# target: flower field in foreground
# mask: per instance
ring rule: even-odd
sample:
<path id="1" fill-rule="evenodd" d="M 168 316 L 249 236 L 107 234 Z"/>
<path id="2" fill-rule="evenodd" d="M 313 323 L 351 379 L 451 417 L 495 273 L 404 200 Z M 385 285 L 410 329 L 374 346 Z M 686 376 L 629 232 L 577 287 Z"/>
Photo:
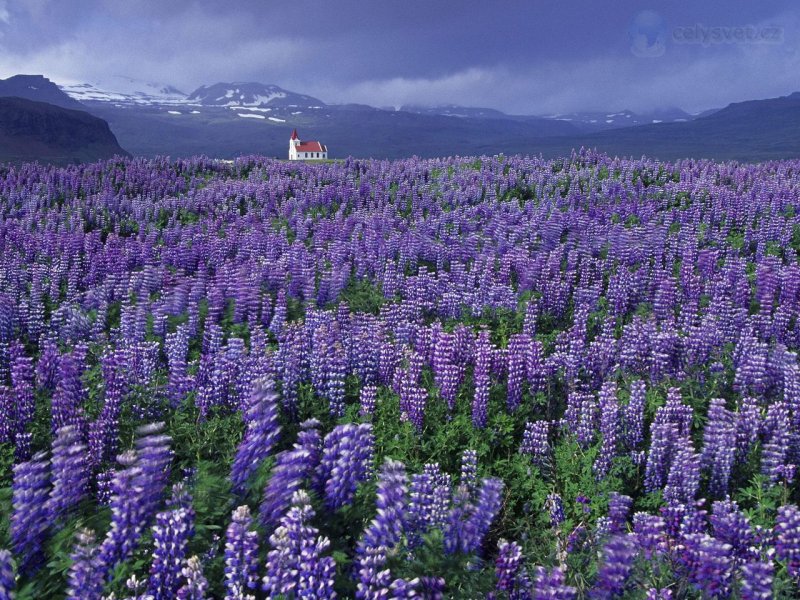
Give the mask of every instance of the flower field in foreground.
<path id="1" fill-rule="evenodd" d="M 179 161 L 132 159 L 69 167 L 0 167 L 0 599 L 402 598 L 595 599 L 741 598 L 747 600 L 797 597 L 800 578 L 800 363 L 800 161 L 751 164 L 623 160 L 583 151 L 559 160 L 504 156 L 303 165 L 246 156 L 231 164 L 199 157 Z"/>

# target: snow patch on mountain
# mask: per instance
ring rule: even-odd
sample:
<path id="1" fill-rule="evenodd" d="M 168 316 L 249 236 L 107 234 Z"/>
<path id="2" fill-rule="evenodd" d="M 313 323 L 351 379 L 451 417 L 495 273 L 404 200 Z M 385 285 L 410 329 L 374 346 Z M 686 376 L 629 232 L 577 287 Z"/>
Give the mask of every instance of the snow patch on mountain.
<path id="1" fill-rule="evenodd" d="M 157 82 L 149 82 L 122 76 L 115 76 L 104 80 L 84 83 L 78 83 L 60 84 L 59 87 L 72 98 L 81 102 L 112 102 L 120 104 L 145 105 L 179 105 L 187 102 L 186 94 L 171 85 Z"/>
<path id="2" fill-rule="evenodd" d="M 233 83 L 219 83 L 208 86 L 201 86 L 188 96 L 188 100 L 205 106 L 252 107 L 263 108 L 269 106 L 291 107 L 296 106 L 306 107 L 312 105 L 320 106 L 325 104 L 319 100 L 309 96 L 288 91 L 275 85 L 252 82 L 235 82 Z"/>

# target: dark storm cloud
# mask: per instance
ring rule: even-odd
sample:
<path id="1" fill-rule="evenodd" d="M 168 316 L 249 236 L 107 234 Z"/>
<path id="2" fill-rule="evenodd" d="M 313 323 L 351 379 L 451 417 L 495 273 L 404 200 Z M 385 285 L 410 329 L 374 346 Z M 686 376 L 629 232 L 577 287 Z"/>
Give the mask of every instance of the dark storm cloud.
<path id="1" fill-rule="evenodd" d="M 261 0 L 218 1 L 0 0 L 0 75 L 41 72 L 57 81 L 95 81 L 118 75 L 170 83 L 188 91 L 201 84 L 219 81 L 254 80 L 277 84 L 336 102 L 354 101 L 381 105 L 454 103 L 491 106 L 518 113 L 550 113 L 593 108 L 613 110 L 678 105 L 693 111 L 737 100 L 783 94 L 797 90 L 799 12 L 793 0 L 678 2 L 574 2 L 440 0 L 295 2 L 290 3 Z M 736 39 L 736 26 L 757 31 L 770 27 L 780 32 L 780 39 Z M 712 27 L 730 28 L 712 40 L 709 32 Z M 694 31 L 696 39 L 678 39 L 680 34 Z"/>

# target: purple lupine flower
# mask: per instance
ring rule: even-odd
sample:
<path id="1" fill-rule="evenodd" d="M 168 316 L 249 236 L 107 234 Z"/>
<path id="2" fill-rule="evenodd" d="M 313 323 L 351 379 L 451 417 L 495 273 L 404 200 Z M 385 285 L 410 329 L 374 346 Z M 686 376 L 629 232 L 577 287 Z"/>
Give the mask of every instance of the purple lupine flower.
<path id="1" fill-rule="evenodd" d="M 470 495 L 476 491 L 477 487 L 477 474 L 478 468 L 477 461 L 478 459 L 476 450 L 467 449 L 462 452 L 461 461 L 460 485 L 466 488 Z"/>
<path id="2" fill-rule="evenodd" d="M 623 413 L 624 445 L 628 451 L 634 451 L 638 449 L 644 438 L 644 414 L 646 399 L 646 389 L 645 384 L 641 379 L 631 382 L 629 403 L 623 408 Z"/>
<path id="3" fill-rule="evenodd" d="M 623 533 L 628 516 L 634 500 L 629 496 L 615 492 L 611 492 L 609 496 L 608 517 L 609 532 L 613 534 Z"/>
<path id="4" fill-rule="evenodd" d="M 596 430 L 597 410 L 597 404 L 593 395 L 582 391 L 574 391 L 568 395 L 567 404 L 567 409 L 564 415 L 564 423 L 570 432 L 574 434 L 579 445 L 585 449 L 593 442 Z"/>
<path id="5" fill-rule="evenodd" d="M 699 464 L 699 456 L 694 452 L 690 438 L 683 437 L 677 444 L 664 491 L 664 497 L 668 502 L 689 504 L 694 500 L 699 488 L 700 479 Z"/>
<path id="6" fill-rule="evenodd" d="M 533 340 L 528 347 L 528 356 L 526 362 L 527 377 L 531 394 L 544 391 L 547 383 L 547 368 L 545 363 L 544 354 L 542 343 L 537 340 Z"/>
<path id="7" fill-rule="evenodd" d="M 444 600 L 444 593 L 446 589 L 446 581 L 443 577 L 429 576 L 422 576 L 418 578 L 419 582 L 419 597 L 425 600 Z M 408 591 L 414 590 L 414 586 L 407 584 L 406 589 Z M 399 588 L 395 587 L 395 591 Z"/>
<path id="8" fill-rule="evenodd" d="M 51 408 L 52 418 L 52 428 L 53 432 L 66 425 L 75 425 L 81 427 L 83 422 L 82 405 L 84 393 L 80 378 L 81 374 L 82 360 L 81 354 L 77 350 L 62 356 L 59 365 L 57 385 L 53 395 Z"/>
<path id="9" fill-rule="evenodd" d="M 546 503 L 546 507 L 549 513 L 550 523 L 553 528 L 558 528 L 565 520 L 564 507 L 562 499 L 560 495 L 556 493 L 552 493 L 547 496 Z"/>
<path id="10" fill-rule="evenodd" d="M 17 462 L 23 462 L 29 460 L 31 457 L 33 436 L 31 432 L 18 432 L 14 441 L 15 442 L 14 455 Z"/>
<path id="11" fill-rule="evenodd" d="M 680 503 L 668 503 L 659 510 L 664 519 L 668 535 L 675 539 L 679 539 L 683 536 L 693 533 L 705 533 L 707 529 L 707 512 L 702 507 L 705 500 L 701 500 L 695 503 L 686 504 Z"/>
<path id="12" fill-rule="evenodd" d="M 69 570 L 68 581 L 67 600 L 98 600 L 102 599 L 105 582 L 104 571 L 99 552 L 99 546 L 96 541 L 96 537 L 93 531 L 85 529 L 76 533 L 76 543 L 71 555 L 72 563 Z"/>
<path id="13" fill-rule="evenodd" d="M 541 468 L 545 466 L 549 463 L 551 456 L 551 452 L 549 442 L 550 421 L 544 420 L 528 422 L 527 421 L 523 435 L 523 439 L 519 449 L 519 453 L 531 456 L 533 464 Z"/>
<path id="14" fill-rule="evenodd" d="M 164 343 L 164 351 L 167 358 L 168 374 L 168 393 L 171 405 L 176 408 L 183 399 L 184 395 L 189 389 L 189 379 L 186 360 L 189 348 L 190 329 L 186 323 L 178 327 L 175 332 L 166 335 Z"/>
<path id="15" fill-rule="evenodd" d="M 532 338 L 536 335 L 537 320 L 539 316 L 539 303 L 535 298 L 531 298 L 527 303 L 526 310 L 523 322 L 522 332 Z"/>
<path id="16" fill-rule="evenodd" d="M 740 596 L 741 600 L 770 600 L 773 596 L 773 581 L 774 567 L 772 562 L 767 562 L 755 561 L 746 563 L 741 566 L 741 573 Z"/>
<path id="17" fill-rule="evenodd" d="M 633 529 L 637 543 L 644 557 L 650 560 L 654 557 L 665 553 L 668 549 L 668 539 L 666 533 L 666 524 L 663 518 L 658 515 L 652 515 L 642 512 L 638 512 L 633 515 Z"/>
<path id="18" fill-rule="evenodd" d="M 199 556 L 191 556 L 186 562 L 181 571 L 184 584 L 178 589 L 177 596 L 178 600 L 206 600 L 206 595 L 208 591 L 208 582 L 203 574 L 202 565 Z"/>
<path id="19" fill-rule="evenodd" d="M 398 461 L 387 459 L 381 470 L 378 482 L 376 504 L 378 513 L 366 528 L 357 548 L 359 555 L 363 554 L 367 548 L 384 547 L 390 550 L 401 540 L 405 527 L 405 514 L 407 499 L 408 483 L 404 464 Z"/>
<path id="20" fill-rule="evenodd" d="M 611 537 L 605 545 L 602 552 L 602 561 L 597 573 L 597 579 L 590 594 L 591 598 L 604 599 L 611 599 L 621 596 L 627 588 L 634 565 L 634 561 L 637 553 L 635 538 L 628 535 L 617 535 Z"/>
<path id="21" fill-rule="evenodd" d="M 287 301 L 285 289 L 280 289 L 277 294 L 272 318 L 270 322 L 269 329 L 275 336 L 280 337 L 284 330 L 287 320 Z"/>
<path id="22" fill-rule="evenodd" d="M 146 482 L 143 488 L 142 502 L 150 515 L 154 515 L 155 511 L 161 500 L 169 478 L 169 468 L 173 453 L 170 448 L 171 438 L 163 433 L 164 423 L 160 422 L 142 426 L 138 428 L 135 444 L 135 451 L 142 474 Z"/>
<path id="23" fill-rule="evenodd" d="M 58 346 L 54 340 L 48 339 L 43 344 L 36 367 L 36 383 L 38 387 L 46 390 L 52 392 L 55 386 L 59 361 Z"/>
<path id="24" fill-rule="evenodd" d="M 29 461 L 15 465 L 13 469 L 12 500 L 13 512 L 10 518 L 10 536 L 14 551 L 19 561 L 18 569 L 22 573 L 32 573 L 40 566 L 44 557 L 42 548 L 49 524 L 49 516 L 47 506 L 49 487 L 49 464 L 43 453 L 38 453 Z"/>
<path id="25" fill-rule="evenodd" d="M 275 464 L 270 478 L 264 490 L 262 503 L 259 510 L 259 521 L 265 529 L 270 530 L 275 527 L 288 508 L 292 496 L 315 471 L 321 459 L 322 447 L 322 439 L 318 430 L 319 422 L 315 420 L 307 420 L 301 424 L 301 430 L 298 434 L 298 439 L 292 449 L 281 452 L 276 457 Z"/>
<path id="26" fill-rule="evenodd" d="M 254 600 L 256 596 L 247 591 L 256 589 L 258 578 L 258 533 L 251 530 L 253 521 L 249 509 L 245 504 L 233 510 L 232 519 L 226 531 L 225 556 L 225 600 Z"/>
<path id="27" fill-rule="evenodd" d="M 731 554 L 731 546 L 704 533 L 691 533 L 683 537 L 682 550 L 679 560 L 687 570 L 689 579 L 704 596 L 710 598 L 726 597 L 730 594 L 730 590 L 733 578 L 733 562 Z"/>
<path id="28" fill-rule="evenodd" d="M 775 526 L 773 532 L 776 558 L 785 562 L 788 573 L 795 578 L 800 578 L 800 509 L 794 505 L 785 505 L 778 508 Z"/>
<path id="29" fill-rule="evenodd" d="M 137 464 L 137 458 L 134 451 L 128 451 L 118 456 L 118 463 L 122 466 L 114 472 L 111 484 L 111 497 L 110 504 L 112 512 L 111 527 L 101 547 L 101 562 L 107 572 L 119 561 L 124 560 L 138 544 L 139 537 L 144 527 L 141 521 L 146 521 L 147 517 L 140 514 L 138 502 L 141 491 L 138 486 L 139 481 L 143 479 L 141 469 Z"/>
<path id="30" fill-rule="evenodd" d="M 293 494 L 290 509 L 281 520 L 281 524 L 269 538 L 273 548 L 267 555 L 267 573 L 263 579 L 263 588 L 272 598 L 281 594 L 285 597 L 331 599 L 337 597 L 333 588 L 336 570 L 335 560 L 331 557 L 321 555 L 331 546 L 328 538 L 318 536 L 319 531 L 307 523 L 315 516 L 306 491 L 300 490 Z"/>
<path id="31" fill-rule="evenodd" d="M 663 487 L 669 474 L 673 459 L 679 447 L 687 445 L 680 444 L 680 440 L 689 436 L 690 432 L 693 412 L 691 407 L 682 403 L 680 392 L 677 388 L 669 388 L 666 404 L 658 409 L 654 420 L 651 426 L 651 447 L 647 459 L 645 475 L 645 489 L 649 492 L 654 491 Z"/>
<path id="32" fill-rule="evenodd" d="M 751 527 L 749 520 L 734 501 L 728 499 L 724 501 L 717 501 L 713 503 L 709 521 L 713 529 L 714 536 L 719 540 L 731 546 L 734 557 L 740 562 L 759 559 L 759 539 Z"/>
<path id="33" fill-rule="evenodd" d="M 507 593 L 509 598 L 522 599 L 524 594 L 530 595 L 528 591 L 531 583 L 525 568 L 524 559 L 522 549 L 518 544 L 501 539 L 498 543 L 498 553 L 495 562 L 496 590 Z"/>
<path id="34" fill-rule="evenodd" d="M 425 409 L 427 402 L 427 391 L 419 385 L 419 382 L 423 364 L 423 356 L 414 350 L 407 352 L 408 358 L 408 365 L 406 369 L 395 370 L 395 377 L 394 388 L 400 399 L 401 420 L 410 421 L 414 426 L 417 432 L 421 434 L 424 423 Z"/>
<path id="35" fill-rule="evenodd" d="M 373 385 L 366 385 L 361 388 L 359 398 L 360 396 L 360 409 L 359 414 L 363 417 L 369 416 L 373 414 L 376 406 L 377 391 L 377 387 Z"/>
<path id="36" fill-rule="evenodd" d="M 456 334 L 440 332 L 436 335 L 432 361 L 432 367 L 434 374 L 434 379 L 441 397 L 447 404 L 450 411 L 454 409 L 457 394 L 464 368 L 455 363 L 455 352 Z"/>
<path id="37" fill-rule="evenodd" d="M 260 382 L 255 384 L 248 402 L 249 404 L 245 417 L 246 429 L 244 436 L 239 445 L 231 469 L 231 478 L 233 489 L 236 493 L 243 494 L 249 480 L 258 469 L 263 460 L 268 456 L 280 433 L 278 400 L 271 383 Z"/>
<path id="38" fill-rule="evenodd" d="M 344 424 L 336 427 L 324 438 L 322 459 L 316 475 L 316 489 L 324 494 L 326 505 L 330 510 L 336 510 L 353 502 L 358 484 L 368 479 L 372 472 L 374 437 L 371 423 L 356 424 Z"/>
<path id="39" fill-rule="evenodd" d="M 450 506 L 450 477 L 441 471 L 437 463 L 425 465 L 422 473 L 412 475 L 409 491 L 409 501 L 406 532 L 409 548 L 419 546 L 422 542 L 422 536 L 434 528 L 442 527 L 445 523 Z"/>
<path id="40" fill-rule="evenodd" d="M 507 364 L 508 377 L 507 392 L 507 406 L 510 413 L 513 413 L 519 406 L 522 400 L 523 388 L 523 383 L 527 378 L 527 364 L 529 352 L 530 338 L 524 334 L 516 334 L 509 338 Z"/>
<path id="41" fill-rule="evenodd" d="M 469 554 L 478 551 L 492 522 L 502 506 L 504 485 L 501 479 L 493 478 L 487 478 L 482 480 L 476 499 L 472 501 L 465 493 L 465 487 L 461 486 L 455 498 L 444 534 L 445 542 L 445 551 L 452 554 L 458 552 Z"/>
<path id="42" fill-rule="evenodd" d="M 101 546 L 102 563 L 107 570 L 112 570 L 117 563 L 126 559 L 138 545 L 142 533 L 152 518 L 163 494 L 168 479 L 171 454 L 169 447 L 170 437 L 161 434 L 162 422 L 139 428 L 135 451 L 128 451 L 117 457 L 121 467 L 115 471 L 112 483 L 111 514 L 111 526 Z"/>
<path id="43" fill-rule="evenodd" d="M 356 599 L 361 600 L 374 600 L 412 598 L 418 597 L 417 589 L 420 584 L 419 578 L 408 581 L 401 579 L 393 579 L 390 570 L 385 568 L 387 557 L 387 549 L 382 547 L 369 547 L 358 562 Z"/>
<path id="44" fill-rule="evenodd" d="M 472 420 L 474 427 L 481 429 L 487 425 L 489 394 L 491 383 L 490 378 L 493 350 L 488 331 L 483 330 L 478 336 L 475 352 L 474 381 L 474 396 L 472 404 Z"/>
<path id="45" fill-rule="evenodd" d="M 747 456 L 759 437 L 763 422 L 760 406 L 758 400 L 747 395 L 740 400 L 736 417 L 736 436 L 737 460 L 746 460 Z"/>
<path id="46" fill-rule="evenodd" d="M 401 399 L 404 407 L 403 416 L 413 424 L 417 432 L 421 433 L 423 429 L 425 412 L 428 396 L 426 389 L 416 383 L 405 381 L 401 388 Z"/>
<path id="47" fill-rule="evenodd" d="M 11 377 L 12 387 L 11 394 L 13 402 L 14 414 L 12 422 L 16 429 L 17 437 L 26 431 L 28 425 L 33 419 L 35 410 L 34 393 L 34 375 L 32 359 L 24 354 L 24 351 L 20 345 L 15 353 L 11 367 Z"/>
<path id="48" fill-rule="evenodd" d="M 101 365 L 105 387 L 105 396 L 100 415 L 90 423 L 88 436 L 90 461 L 94 468 L 98 468 L 105 462 L 112 459 L 118 448 L 119 442 L 119 420 L 122 407 L 122 400 L 128 390 L 125 367 L 126 360 L 124 351 L 116 350 L 110 350 L 102 356 Z"/>
<path id="49" fill-rule="evenodd" d="M 665 588 L 651 588 L 647 590 L 646 600 L 672 600 L 673 596 L 672 590 Z"/>
<path id="50" fill-rule="evenodd" d="M 0 386 L 0 443 L 14 442 L 17 432 L 16 405 L 11 389 L 5 386 Z"/>
<path id="51" fill-rule="evenodd" d="M 80 434 L 74 424 L 59 428 L 53 441 L 51 465 L 53 485 L 48 503 L 48 509 L 51 519 L 66 519 L 79 503 L 87 497 L 90 475 L 86 458 L 86 445 L 82 442 Z"/>
<path id="52" fill-rule="evenodd" d="M 598 396 L 598 403 L 600 414 L 600 432 L 602 438 L 598 456 L 593 466 L 596 478 L 600 480 L 606 477 L 617 454 L 617 446 L 620 435 L 620 407 L 617 397 L 617 385 L 612 382 L 604 382 Z"/>
<path id="53" fill-rule="evenodd" d="M 347 356 L 338 332 L 332 323 L 323 321 L 313 332 L 312 339 L 312 349 L 310 361 L 311 376 L 315 391 L 323 398 L 329 401 L 330 414 L 335 417 L 343 417 L 344 411 L 345 377 L 347 373 Z M 320 313 L 321 317 L 327 313 Z"/>
<path id="54" fill-rule="evenodd" d="M 736 427 L 734 414 L 725 407 L 725 400 L 720 398 L 711 399 L 709 407 L 707 423 L 704 432 L 704 441 L 700 459 L 703 466 L 710 471 L 710 493 L 715 496 L 723 496 L 727 494 L 731 471 L 736 453 Z"/>
<path id="55" fill-rule="evenodd" d="M 98 473 L 96 477 L 96 493 L 97 499 L 100 505 L 105 506 L 109 504 L 113 495 L 113 487 L 112 487 L 115 471 L 112 469 L 108 469 Z"/>
<path id="56" fill-rule="evenodd" d="M 558 566 L 548 570 L 540 566 L 535 568 L 534 589 L 533 600 L 574 600 L 577 596 L 577 589 L 571 586 L 566 585 L 564 572 Z"/>
<path id="57" fill-rule="evenodd" d="M 170 600 L 175 598 L 182 582 L 182 570 L 185 563 L 189 538 L 194 534 L 194 512 L 190 507 L 180 506 L 171 510 L 158 513 L 156 517 L 156 524 L 153 528 L 153 537 L 154 549 L 147 591 L 156 599 Z"/>
<path id="58" fill-rule="evenodd" d="M 792 443 L 792 426 L 788 407 L 782 402 L 777 402 L 769 407 L 766 422 L 766 441 L 763 445 L 761 463 L 761 472 L 768 477 L 771 484 L 786 476 L 786 465 Z M 788 474 L 793 475 L 791 468 Z"/>
<path id="59" fill-rule="evenodd" d="M 10 551 L 4 549 L 0 549 L 0 599 L 5 600 L 13 600 L 16 587 L 15 568 L 15 564 Z"/>
<path id="60" fill-rule="evenodd" d="M 345 412 L 345 380 L 347 372 L 347 368 L 346 355 L 341 343 L 337 339 L 331 347 L 331 353 L 328 357 L 327 364 L 328 373 L 325 388 L 325 395 L 329 402 L 329 406 L 330 414 L 335 417 L 342 417 Z"/>

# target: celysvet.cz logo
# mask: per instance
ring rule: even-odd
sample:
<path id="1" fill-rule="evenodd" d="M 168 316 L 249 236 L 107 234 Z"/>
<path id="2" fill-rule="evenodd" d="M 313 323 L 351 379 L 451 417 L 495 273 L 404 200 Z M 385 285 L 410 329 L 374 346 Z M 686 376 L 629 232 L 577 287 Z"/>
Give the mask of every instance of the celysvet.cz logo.
<path id="1" fill-rule="evenodd" d="M 734 26 L 710 26 L 698 23 L 690 26 L 677 27 L 672 30 L 672 39 L 675 43 L 686 44 L 698 44 L 706 46 L 720 44 L 761 43 L 780 43 L 783 39 L 783 31 L 781 27 L 769 25 L 759 26 L 754 25 Z"/>
<path id="2" fill-rule="evenodd" d="M 666 52 L 667 36 L 667 29 L 666 22 L 660 14 L 651 10 L 646 10 L 638 13 L 632 20 L 628 30 L 631 52 L 636 56 L 650 58 L 662 56 Z"/>
<path id="3" fill-rule="evenodd" d="M 667 50 L 669 44 L 695 44 L 705 46 L 728 44 L 766 44 L 782 43 L 784 36 L 784 28 L 773 25 L 709 25 L 698 23 L 669 28 L 665 19 L 657 11 L 645 10 L 636 14 L 629 25 L 628 32 L 631 52 L 638 57 L 652 58 L 663 56 Z"/>

